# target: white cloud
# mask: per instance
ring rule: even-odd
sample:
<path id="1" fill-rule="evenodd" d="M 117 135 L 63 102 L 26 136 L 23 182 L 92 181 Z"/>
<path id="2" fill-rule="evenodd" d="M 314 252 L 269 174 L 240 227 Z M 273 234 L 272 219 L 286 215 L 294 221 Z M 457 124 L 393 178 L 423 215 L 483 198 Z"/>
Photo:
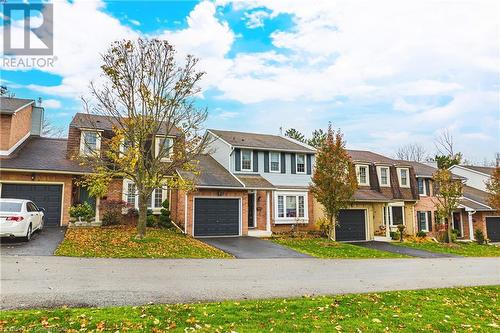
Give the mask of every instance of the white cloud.
<path id="1" fill-rule="evenodd" d="M 42 100 L 42 106 L 45 108 L 57 109 L 61 108 L 62 105 L 60 101 L 55 99 L 45 99 L 47 100 Z"/>
<path id="2" fill-rule="evenodd" d="M 246 25 L 249 29 L 253 29 L 261 27 L 265 26 L 264 25 L 264 20 L 270 17 L 269 13 L 263 10 L 255 10 L 257 11 L 248 12 L 244 13 L 244 20 L 246 21 Z"/>
<path id="3" fill-rule="evenodd" d="M 140 21 L 133 19 L 129 19 L 129 22 L 132 24 L 136 26 L 140 26 L 141 25 Z"/>

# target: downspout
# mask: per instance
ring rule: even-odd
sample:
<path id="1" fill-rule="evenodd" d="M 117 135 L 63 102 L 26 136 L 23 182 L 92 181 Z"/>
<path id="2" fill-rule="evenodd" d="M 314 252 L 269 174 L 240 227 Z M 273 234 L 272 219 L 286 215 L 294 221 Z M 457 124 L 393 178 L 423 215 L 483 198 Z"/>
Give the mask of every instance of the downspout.
<path id="1" fill-rule="evenodd" d="M 470 240 L 475 240 L 473 228 L 473 224 L 472 215 L 476 213 L 476 211 L 474 210 L 472 211 L 468 211 L 468 218 L 469 232 L 469 236 Z"/>

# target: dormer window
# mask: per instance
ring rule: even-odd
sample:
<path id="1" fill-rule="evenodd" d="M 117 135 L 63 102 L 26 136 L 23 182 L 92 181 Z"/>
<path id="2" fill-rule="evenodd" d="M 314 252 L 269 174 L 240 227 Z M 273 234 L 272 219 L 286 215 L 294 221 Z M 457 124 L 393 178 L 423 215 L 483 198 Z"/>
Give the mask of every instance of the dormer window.
<path id="1" fill-rule="evenodd" d="M 241 170 L 244 171 L 252 171 L 252 151 L 250 150 L 241 150 Z"/>
<path id="2" fill-rule="evenodd" d="M 156 136 L 155 143 L 155 155 L 156 157 L 161 156 L 161 161 L 164 162 L 171 161 L 173 154 L 173 150 L 174 140 L 172 137 L 160 136 Z"/>
<path id="3" fill-rule="evenodd" d="M 306 160 L 305 154 L 296 154 L 296 173 L 305 173 L 305 158 Z"/>
<path id="4" fill-rule="evenodd" d="M 280 164 L 281 162 L 281 154 L 278 152 L 270 152 L 269 157 L 270 166 L 269 168 L 271 172 L 280 172 L 281 168 Z"/>
<path id="5" fill-rule="evenodd" d="M 81 130 L 80 150 L 80 154 L 86 156 L 94 154 L 98 154 L 100 149 L 101 143 L 101 136 L 99 132 L 90 130 Z"/>
<path id="6" fill-rule="evenodd" d="M 377 167 L 379 180 L 380 186 L 385 187 L 390 187 L 390 176 L 389 167 L 382 166 L 378 166 L 380 167 Z"/>
<path id="7" fill-rule="evenodd" d="M 409 169 L 407 168 L 398 168 L 398 174 L 400 187 L 408 188 L 410 187 L 409 176 Z"/>
<path id="8" fill-rule="evenodd" d="M 368 167 L 367 165 L 356 165 L 356 172 L 358 184 L 364 186 L 369 186 Z"/>

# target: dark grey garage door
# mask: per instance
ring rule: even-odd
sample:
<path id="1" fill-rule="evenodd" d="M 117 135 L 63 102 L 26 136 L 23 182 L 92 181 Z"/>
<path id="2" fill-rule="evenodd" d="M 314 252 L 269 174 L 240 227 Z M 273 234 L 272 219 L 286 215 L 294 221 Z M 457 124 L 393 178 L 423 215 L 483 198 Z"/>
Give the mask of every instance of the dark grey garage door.
<path id="1" fill-rule="evenodd" d="M 486 217 L 487 238 L 491 240 L 493 242 L 500 242 L 500 217 Z"/>
<path id="2" fill-rule="evenodd" d="M 339 222 L 335 229 L 335 235 L 337 241 L 362 241 L 366 240 L 365 217 L 365 210 L 360 210 L 355 209 L 351 210 L 341 210 L 339 214 Z"/>
<path id="3" fill-rule="evenodd" d="M 240 221 L 239 206 L 239 199 L 208 198 L 194 198 L 194 236 L 235 236 L 239 235 L 239 225 Z"/>
<path id="4" fill-rule="evenodd" d="M 42 185 L 20 184 L 2 184 L 1 189 L 1 198 L 25 199 L 33 201 L 38 207 L 43 207 L 45 210 L 45 226 L 59 226 L 61 218 L 62 185 Z"/>

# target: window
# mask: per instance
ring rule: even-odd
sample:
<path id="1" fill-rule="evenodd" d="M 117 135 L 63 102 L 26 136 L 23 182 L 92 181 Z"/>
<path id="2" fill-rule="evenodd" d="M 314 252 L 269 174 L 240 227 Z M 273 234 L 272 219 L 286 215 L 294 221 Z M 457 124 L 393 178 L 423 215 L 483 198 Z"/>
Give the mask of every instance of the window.
<path id="1" fill-rule="evenodd" d="M 134 183 L 130 180 L 124 178 L 123 185 L 123 199 L 129 206 L 129 207 L 138 209 L 139 202 L 138 201 L 138 196 L 137 189 Z M 157 212 L 162 208 L 162 204 L 164 200 L 165 200 L 167 196 L 167 192 L 165 188 L 157 188 L 153 190 L 153 191 L 147 208 Z"/>
<path id="2" fill-rule="evenodd" d="M 155 142 L 156 140 L 156 148 L 155 150 L 157 158 L 160 154 L 161 156 L 161 161 L 170 161 L 173 154 L 173 146 L 174 142 L 173 138 L 169 137 L 161 136 L 157 136 Z"/>
<path id="3" fill-rule="evenodd" d="M 250 150 L 241 150 L 241 170 L 251 171 L 252 169 L 252 151 Z"/>
<path id="4" fill-rule="evenodd" d="M 297 154 L 296 157 L 296 172 L 299 173 L 305 173 L 305 154 Z"/>
<path id="5" fill-rule="evenodd" d="M 418 211 L 417 214 L 418 226 L 418 230 L 420 231 L 424 231 L 426 232 L 431 231 L 432 223 L 432 212 L 430 211 Z"/>
<path id="6" fill-rule="evenodd" d="M 34 212 L 38 211 L 38 210 L 33 203 L 29 202 L 28 202 L 26 206 L 27 206 L 27 211 L 30 212 Z"/>
<path id="7" fill-rule="evenodd" d="M 378 174 L 379 178 L 380 186 L 389 187 L 390 185 L 390 180 L 389 167 L 377 167 L 378 169 Z"/>
<path id="8" fill-rule="evenodd" d="M 418 189 L 419 195 L 423 195 L 423 196 L 427 195 L 426 190 L 426 183 L 423 178 L 417 178 Z"/>
<path id="9" fill-rule="evenodd" d="M 297 219 L 306 220 L 307 218 L 307 198 L 305 193 L 280 193 L 276 195 L 276 223 L 295 223 Z"/>
<path id="10" fill-rule="evenodd" d="M 163 198 L 163 189 L 161 188 L 156 188 L 153 192 L 152 199 L 153 203 L 152 208 L 162 208 Z"/>
<path id="11" fill-rule="evenodd" d="M 356 165 L 356 170 L 357 180 L 359 185 L 364 185 L 368 186 L 369 185 L 368 170 L 368 166 L 364 165 Z"/>
<path id="12" fill-rule="evenodd" d="M 270 171 L 273 172 L 280 172 L 280 164 L 281 154 L 278 152 L 270 152 Z"/>
<path id="13" fill-rule="evenodd" d="M 395 225 L 394 226 L 401 224 L 404 224 L 404 207 L 402 206 L 391 206 L 391 225 Z"/>
<path id="14" fill-rule="evenodd" d="M 398 168 L 399 182 L 400 186 L 403 187 L 410 187 L 409 180 L 409 169 L 405 168 Z"/>
<path id="15" fill-rule="evenodd" d="M 83 155 L 87 156 L 96 153 L 98 153 L 100 149 L 100 144 L 101 138 L 99 133 L 95 131 L 82 131 L 81 134 L 80 149 L 80 153 Z"/>
<path id="16" fill-rule="evenodd" d="M 136 187 L 134 183 L 132 182 L 128 182 L 127 185 L 126 197 L 126 201 L 128 205 L 135 208 L 137 206 L 136 201 Z"/>

